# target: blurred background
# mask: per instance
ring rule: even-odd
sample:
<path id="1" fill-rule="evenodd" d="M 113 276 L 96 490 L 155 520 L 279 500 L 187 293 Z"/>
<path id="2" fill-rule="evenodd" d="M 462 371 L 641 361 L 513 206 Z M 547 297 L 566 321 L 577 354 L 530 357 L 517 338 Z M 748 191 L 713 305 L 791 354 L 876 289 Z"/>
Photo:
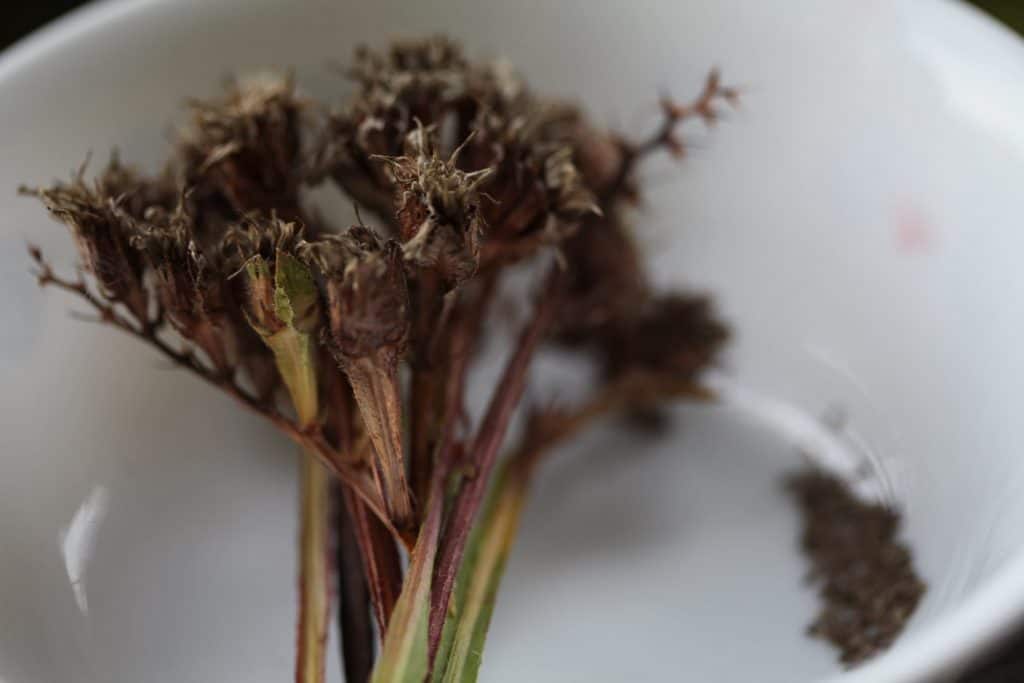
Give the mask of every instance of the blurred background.
<path id="1" fill-rule="evenodd" d="M 22 0 L 7 3 L 5 21 L 0 23 L 0 47 L 5 47 L 44 23 L 80 5 L 85 4 L 82 0 Z M 969 0 L 975 5 L 1019 31 L 1024 31 L 1024 0 Z"/>
<path id="2" fill-rule="evenodd" d="M 0 49 L 5 48 L 49 21 L 85 3 L 81 0 L 23 0 L 19 2 L 6 3 L 4 21 L 0 23 Z M 959 683 L 1006 683 L 1024 681 L 1024 632 L 1015 642 L 1011 642 L 999 653 L 976 671 L 963 678 Z M 973 4 L 1018 32 L 1024 34 L 1024 0 L 969 0 Z"/>

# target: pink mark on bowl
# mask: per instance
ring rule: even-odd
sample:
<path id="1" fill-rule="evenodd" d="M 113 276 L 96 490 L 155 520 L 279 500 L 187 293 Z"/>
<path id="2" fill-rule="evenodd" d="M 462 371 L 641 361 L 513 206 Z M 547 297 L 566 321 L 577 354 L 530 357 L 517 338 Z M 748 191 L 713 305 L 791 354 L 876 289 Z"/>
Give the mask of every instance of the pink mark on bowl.
<path id="1" fill-rule="evenodd" d="M 908 254 L 916 254 L 928 252 L 933 248 L 937 239 L 937 232 L 927 213 L 918 205 L 909 201 L 903 201 L 898 204 L 895 213 L 895 234 L 897 246 L 901 252 Z"/>

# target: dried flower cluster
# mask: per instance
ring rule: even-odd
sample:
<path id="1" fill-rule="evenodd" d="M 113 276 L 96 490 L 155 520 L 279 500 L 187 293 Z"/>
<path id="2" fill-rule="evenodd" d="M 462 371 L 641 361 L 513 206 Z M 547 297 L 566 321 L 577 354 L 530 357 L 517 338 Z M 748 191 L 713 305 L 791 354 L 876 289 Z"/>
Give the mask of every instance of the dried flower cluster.
<path id="1" fill-rule="evenodd" d="M 231 84 L 221 99 L 190 103 L 190 117 L 165 171 L 150 177 L 113 159 L 91 182 L 82 171 L 69 182 L 31 191 L 73 235 L 88 279 L 62 279 L 34 249 L 40 283 L 69 290 L 89 303 L 104 321 L 140 339 L 269 420 L 303 448 L 302 571 L 297 676 L 300 681 L 322 681 L 331 567 L 325 552 L 334 533 L 342 556 L 337 565 L 344 661 L 349 680 L 473 680 L 496 586 L 530 477 L 542 453 L 601 414 L 650 408 L 679 396 L 704 397 L 694 379 L 719 353 L 728 335 L 705 297 L 659 293 L 649 283 L 626 221 L 626 208 L 637 195 L 635 167 L 659 148 L 679 155 L 678 123 L 693 117 L 714 122 L 717 104 L 737 97 L 712 74 L 695 104 L 663 103 L 664 123 L 651 137 L 635 142 L 599 129 L 575 107 L 537 97 L 506 63 L 471 63 L 454 42 L 434 38 L 394 45 L 382 52 L 360 47 L 349 75 L 355 92 L 331 112 L 299 96 L 292 79 L 266 76 Z M 467 424 L 464 388 L 505 268 L 529 260 L 548 271 L 480 424 Z M 591 401 L 576 405 L 531 410 L 522 442 L 499 468 L 499 456 L 526 385 L 532 357 L 545 344 L 588 355 L 602 370 Z M 381 223 L 334 231 L 304 201 L 307 188 L 332 182 Z M 330 486 L 340 514 L 327 514 Z M 372 613 L 382 639 L 375 657 Z M 477 547 L 472 537 L 494 540 Z"/>

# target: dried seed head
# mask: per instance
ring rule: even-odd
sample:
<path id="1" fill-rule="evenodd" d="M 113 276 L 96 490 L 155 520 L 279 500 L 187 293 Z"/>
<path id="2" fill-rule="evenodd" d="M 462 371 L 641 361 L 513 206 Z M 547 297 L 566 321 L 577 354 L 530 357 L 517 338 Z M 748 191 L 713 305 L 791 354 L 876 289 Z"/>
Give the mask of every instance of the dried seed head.
<path id="1" fill-rule="evenodd" d="M 563 243 L 562 252 L 566 266 L 566 294 L 557 329 L 559 341 L 572 344 L 587 342 L 608 325 L 631 317 L 638 309 L 642 309 L 650 294 L 641 256 L 630 232 L 616 215 L 604 217 L 594 217 L 585 221 L 578 232 Z"/>
<path id="2" fill-rule="evenodd" d="M 182 135 L 180 146 L 187 183 L 196 188 L 200 200 L 212 195 L 222 197 L 239 216 L 252 211 L 293 211 L 297 209 L 298 191 L 304 173 L 299 119 L 304 106 L 296 94 L 293 79 L 263 74 L 231 84 L 221 100 L 191 102 L 192 124 Z"/>
<path id="3" fill-rule="evenodd" d="M 406 259 L 419 266 L 436 270 L 448 287 L 454 287 L 473 275 L 477 268 L 484 225 L 480 216 L 480 186 L 491 174 L 490 168 L 469 173 L 459 170 L 456 165 L 459 148 L 446 160 L 437 154 L 435 133 L 432 129 L 420 127 L 408 135 L 405 156 L 387 158 L 396 188 L 396 203 L 403 253 Z"/>
<path id="4" fill-rule="evenodd" d="M 605 373 L 612 378 L 629 372 L 649 373 L 662 377 L 685 381 L 696 379 L 697 374 L 715 360 L 729 336 L 728 329 L 715 315 L 710 299 L 706 297 L 669 294 L 650 299 L 632 318 L 615 322 L 604 331 L 601 341 L 604 353 Z"/>
<path id="5" fill-rule="evenodd" d="M 329 347 L 342 363 L 376 353 L 386 353 L 396 360 L 403 354 L 409 333 L 409 303 L 406 279 L 400 246 L 392 240 L 383 244 L 371 230 L 355 225 L 341 236 L 325 239 L 307 246 L 306 257 L 318 265 L 324 277 L 329 321 Z"/>
<path id="6" fill-rule="evenodd" d="M 366 46 L 357 47 L 355 54 L 355 63 L 348 72 L 349 77 L 360 85 L 365 92 L 376 88 L 400 96 L 410 89 L 418 91 L 422 95 L 431 91 L 439 91 L 455 84 L 460 84 L 469 65 L 459 45 L 446 37 L 437 35 L 425 39 L 396 41 L 386 51 L 378 52 Z"/>
<path id="7" fill-rule="evenodd" d="M 218 254 L 211 257 L 204 254 L 195 240 L 195 224 L 184 197 L 173 213 L 155 209 L 148 210 L 145 221 L 136 221 L 131 244 L 142 253 L 151 274 L 151 281 L 162 314 L 182 337 L 196 344 L 220 371 L 229 372 L 237 345 L 237 332 L 228 309 L 232 304 L 226 281 L 228 272 Z"/>
<path id="8" fill-rule="evenodd" d="M 159 207 L 167 198 L 167 179 L 150 180 L 123 166 L 115 155 L 106 168 L 91 185 L 84 180 L 85 166 L 67 183 L 59 183 L 48 189 L 21 188 L 23 193 L 38 197 L 56 219 L 68 226 L 78 249 L 83 268 L 95 277 L 103 296 L 112 302 L 123 303 L 139 322 L 148 322 L 149 299 L 143 284 L 144 259 L 130 244 L 133 231 L 133 216 L 140 216 L 152 200 Z"/>
<path id="9" fill-rule="evenodd" d="M 475 119 L 477 134 L 466 153 L 471 166 L 482 163 L 493 163 L 496 171 L 486 190 L 496 201 L 484 205 L 485 221 L 493 227 L 490 237 L 496 244 L 507 243 L 515 256 L 521 256 L 524 249 L 559 243 L 574 233 L 583 219 L 600 213 L 594 195 L 576 164 L 576 153 L 571 134 L 581 117 L 575 108 L 522 96 L 515 104 L 504 103 L 493 109 L 482 109 Z M 503 111 L 499 106 L 510 105 Z"/>
<path id="10" fill-rule="evenodd" d="M 424 40 L 395 43 L 388 51 L 380 52 L 364 47 L 357 48 L 354 65 L 346 74 L 357 84 L 357 92 L 342 108 L 331 115 L 316 167 L 320 173 L 351 180 L 353 174 L 369 175 L 370 184 L 386 185 L 386 178 L 377 175 L 370 158 L 375 155 L 401 155 L 407 134 L 416 128 L 415 121 L 434 123 L 463 94 L 468 65 L 458 45 L 441 36 Z"/>

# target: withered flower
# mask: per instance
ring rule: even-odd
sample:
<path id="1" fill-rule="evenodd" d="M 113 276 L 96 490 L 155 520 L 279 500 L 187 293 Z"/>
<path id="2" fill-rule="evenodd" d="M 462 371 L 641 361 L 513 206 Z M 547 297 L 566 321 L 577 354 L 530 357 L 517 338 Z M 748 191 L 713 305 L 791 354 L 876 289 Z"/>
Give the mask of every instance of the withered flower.
<path id="1" fill-rule="evenodd" d="M 230 304 L 225 282 L 227 271 L 216 254 L 212 259 L 204 254 L 195 240 L 193 219 L 182 201 L 172 214 L 153 207 L 147 212 L 145 221 L 136 221 L 130 244 L 142 253 L 153 279 L 155 294 L 163 316 L 183 338 L 193 342 L 206 354 L 215 368 L 222 374 L 230 373 L 237 350 L 236 334 L 227 309 Z"/>
<path id="2" fill-rule="evenodd" d="M 191 102 L 192 120 L 190 126 L 183 131 L 179 145 L 187 186 L 194 187 L 199 201 L 222 199 L 239 216 L 255 211 L 275 212 L 288 219 L 298 219 L 299 188 L 305 174 L 300 121 L 304 105 L 297 95 L 291 78 L 264 74 L 230 84 L 224 96 L 217 100 Z"/>
<path id="3" fill-rule="evenodd" d="M 570 344 L 590 342 L 606 325 L 629 318 L 644 307 L 650 292 L 641 255 L 629 230 L 618 213 L 605 216 L 594 216 L 584 221 L 578 233 L 564 242 L 561 249 L 566 270 L 566 292 L 556 331 L 559 341 Z"/>
<path id="4" fill-rule="evenodd" d="M 307 257 L 318 266 L 323 276 L 329 325 L 327 344 L 350 383 L 365 427 L 374 449 L 374 473 L 393 521 L 401 529 L 409 529 L 414 522 L 413 502 L 406 479 L 403 440 L 402 398 L 398 380 L 398 364 L 405 352 L 410 328 L 409 299 L 401 247 L 394 241 L 382 242 L 372 231 L 362 226 L 355 226 L 339 237 L 327 238 L 305 246 Z"/>
<path id="5" fill-rule="evenodd" d="M 498 107 L 481 109 L 474 120 L 475 136 L 466 153 L 472 164 L 489 163 L 495 167 L 494 175 L 485 189 L 493 201 L 484 204 L 484 218 L 493 228 L 485 260 L 517 259 L 530 254 L 541 245 L 557 245 L 573 234 L 586 217 L 600 214 L 595 197 L 578 167 L 571 132 L 581 116 L 575 108 L 557 103 L 538 100 L 524 94 L 507 101 L 499 97 Z"/>
<path id="6" fill-rule="evenodd" d="M 653 296 L 631 316 L 608 325 L 601 337 L 605 374 L 611 377 L 620 376 L 627 373 L 641 373 L 671 381 L 695 381 L 698 373 L 714 361 L 729 337 L 729 329 L 716 317 L 711 299 L 705 296 L 673 294 Z"/>
<path id="7" fill-rule="evenodd" d="M 304 235 L 301 226 L 274 217 L 269 219 L 251 218 L 225 237 L 225 244 L 236 246 L 246 277 L 248 296 L 244 309 L 247 320 L 274 354 L 277 368 L 291 396 L 301 423 L 308 428 L 319 420 L 319 401 L 316 357 L 316 346 L 321 316 L 319 294 L 309 267 L 295 255 Z"/>
<path id="8" fill-rule="evenodd" d="M 362 47 L 356 50 L 354 65 L 346 74 L 356 85 L 357 93 L 330 115 L 314 166 L 317 178 L 331 177 L 354 199 L 387 220 L 391 220 L 393 189 L 390 178 L 377 156 L 399 156 L 403 153 L 407 135 L 415 130 L 418 121 L 428 125 L 439 121 L 463 95 L 468 65 L 458 45 L 442 36 L 424 40 L 397 42 L 384 52 Z"/>
<path id="9" fill-rule="evenodd" d="M 91 185 L 84 180 L 85 165 L 77 172 L 69 183 L 58 183 L 49 188 L 22 188 L 20 192 L 38 197 L 54 217 L 68 227 L 77 246 L 83 268 L 95 277 L 103 296 L 112 302 L 123 304 L 140 324 L 149 325 L 150 299 L 143 282 L 145 260 L 130 244 L 133 232 L 132 214 L 141 215 L 145 210 L 147 201 L 161 202 L 167 199 L 166 179 L 151 180 L 121 165 L 115 154 L 105 169 Z"/>
<path id="10" fill-rule="evenodd" d="M 384 158 L 390 165 L 396 189 L 397 217 L 404 258 L 418 266 L 436 271 L 448 288 L 453 288 L 474 274 L 479 261 L 480 246 L 485 227 L 480 215 L 480 186 L 491 174 L 491 168 L 467 173 L 456 168 L 456 160 L 461 148 L 455 150 L 448 159 L 440 158 L 437 149 L 434 129 L 420 127 L 408 135 L 405 156 Z"/>

